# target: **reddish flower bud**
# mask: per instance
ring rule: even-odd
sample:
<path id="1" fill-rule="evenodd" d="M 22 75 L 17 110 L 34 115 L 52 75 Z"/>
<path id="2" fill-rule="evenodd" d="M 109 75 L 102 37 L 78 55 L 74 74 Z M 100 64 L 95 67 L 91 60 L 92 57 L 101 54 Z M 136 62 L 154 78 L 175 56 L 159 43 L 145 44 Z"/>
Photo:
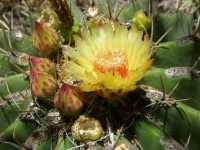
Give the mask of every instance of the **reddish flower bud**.
<path id="1" fill-rule="evenodd" d="M 75 116 L 79 114 L 83 106 L 83 102 L 80 99 L 80 97 L 73 87 L 69 85 L 65 84 L 64 83 L 60 89 L 59 89 L 54 98 L 54 103 L 55 107 L 59 109 L 65 116 Z"/>
<path id="2" fill-rule="evenodd" d="M 31 72 L 31 88 L 32 96 L 36 97 L 43 100 L 44 99 L 52 98 L 56 92 L 57 86 L 56 80 L 55 80 L 53 76 L 47 73 L 38 71 L 34 69 L 32 69 Z"/>
<path id="3" fill-rule="evenodd" d="M 50 74 L 54 76 L 55 76 L 56 72 L 56 67 L 55 63 L 54 63 L 50 60 L 47 58 L 42 58 L 34 56 L 32 56 L 31 55 L 30 60 L 31 69 L 33 69 L 40 72 L 45 72 Z"/>

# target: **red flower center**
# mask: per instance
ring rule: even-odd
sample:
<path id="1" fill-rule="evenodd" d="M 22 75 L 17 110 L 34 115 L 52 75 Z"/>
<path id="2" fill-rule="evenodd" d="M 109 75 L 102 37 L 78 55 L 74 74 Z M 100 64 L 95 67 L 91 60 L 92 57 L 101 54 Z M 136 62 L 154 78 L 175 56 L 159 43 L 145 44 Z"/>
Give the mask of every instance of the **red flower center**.
<path id="1" fill-rule="evenodd" d="M 112 52 L 110 52 L 96 59 L 96 61 L 94 63 L 95 69 L 100 72 L 103 73 L 112 72 L 113 76 L 117 75 L 117 74 L 121 76 L 122 78 L 126 78 L 128 75 L 128 62 L 127 58 L 122 52 L 118 51 L 114 52 L 110 53 Z"/>

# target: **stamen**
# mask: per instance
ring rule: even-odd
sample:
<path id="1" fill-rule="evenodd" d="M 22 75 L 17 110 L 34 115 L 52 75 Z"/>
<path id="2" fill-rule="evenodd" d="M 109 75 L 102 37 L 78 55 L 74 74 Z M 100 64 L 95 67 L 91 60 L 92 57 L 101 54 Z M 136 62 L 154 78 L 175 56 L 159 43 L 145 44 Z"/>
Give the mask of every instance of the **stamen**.
<path id="1" fill-rule="evenodd" d="M 110 72 L 111 72 L 113 76 L 118 75 L 119 75 L 123 78 L 126 78 L 128 75 L 128 60 L 126 56 L 121 52 L 119 51 L 115 51 L 117 52 L 110 52 L 96 59 L 96 61 L 94 63 L 95 69 L 100 72 L 104 74 Z"/>

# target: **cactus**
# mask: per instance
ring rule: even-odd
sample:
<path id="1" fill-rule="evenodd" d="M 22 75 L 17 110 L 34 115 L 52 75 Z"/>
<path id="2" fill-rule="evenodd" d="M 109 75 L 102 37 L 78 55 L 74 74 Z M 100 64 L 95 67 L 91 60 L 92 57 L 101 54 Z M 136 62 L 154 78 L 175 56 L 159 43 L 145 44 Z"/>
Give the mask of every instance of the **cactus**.
<path id="1" fill-rule="evenodd" d="M 182 0 L 176 9 L 171 5 L 171 0 L 162 1 L 142 0 L 129 1 L 115 0 L 88 1 L 76 0 L 50 0 L 42 2 L 41 11 L 34 9 L 29 12 L 27 26 L 24 26 L 23 34 L 19 36 L 17 24 L 10 21 L 4 18 L 11 14 L 7 11 L 0 23 L 0 80 L 0 149 L 54 149 L 58 150 L 67 149 L 142 149 L 146 150 L 183 149 L 199 150 L 200 123 L 199 118 L 200 110 L 199 93 L 200 89 L 199 72 L 200 61 L 199 40 L 199 2 L 190 0 Z M 19 8 L 24 8 L 25 4 L 19 3 L 24 7 L 15 7 L 14 12 Z M 8 11 L 12 9 L 4 9 Z M 24 32 L 27 28 L 28 32 Z"/>

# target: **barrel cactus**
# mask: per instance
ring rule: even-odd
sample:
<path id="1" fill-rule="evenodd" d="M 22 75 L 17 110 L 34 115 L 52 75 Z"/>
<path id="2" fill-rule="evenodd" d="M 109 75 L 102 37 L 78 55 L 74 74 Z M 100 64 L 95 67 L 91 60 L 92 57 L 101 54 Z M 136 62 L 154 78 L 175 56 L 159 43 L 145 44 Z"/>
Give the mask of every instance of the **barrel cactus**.
<path id="1" fill-rule="evenodd" d="M 0 22 L 0 117 L 0 149 L 10 150 L 21 149 L 32 149 L 36 150 L 51 149 L 59 150 L 66 149 L 94 149 L 137 150 L 141 149 L 148 150 L 183 150 L 187 149 L 194 150 L 200 150 L 199 138 L 200 134 L 200 104 L 199 100 L 200 82 L 200 65 L 199 35 L 200 17 L 199 2 L 190 0 L 163 0 L 159 1 L 145 0 L 63 0 L 31 1 L 17 1 L 12 5 L 7 6 L 0 11 L 4 14 Z M 178 5 L 173 6 L 174 2 Z"/>

